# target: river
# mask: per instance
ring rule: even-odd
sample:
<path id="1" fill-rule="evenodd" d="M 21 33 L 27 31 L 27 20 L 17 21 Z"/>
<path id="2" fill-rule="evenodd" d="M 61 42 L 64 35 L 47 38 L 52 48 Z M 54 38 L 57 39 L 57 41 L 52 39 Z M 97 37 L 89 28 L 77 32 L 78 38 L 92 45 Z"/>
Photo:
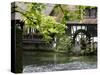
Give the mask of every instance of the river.
<path id="1" fill-rule="evenodd" d="M 74 70 L 89 69 L 96 69 L 97 67 L 97 57 L 95 56 L 69 56 L 65 54 L 60 53 L 46 52 L 32 52 L 24 51 L 23 56 L 23 73 L 39 72 L 44 72 L 59 71 L 70 70 Z"/>

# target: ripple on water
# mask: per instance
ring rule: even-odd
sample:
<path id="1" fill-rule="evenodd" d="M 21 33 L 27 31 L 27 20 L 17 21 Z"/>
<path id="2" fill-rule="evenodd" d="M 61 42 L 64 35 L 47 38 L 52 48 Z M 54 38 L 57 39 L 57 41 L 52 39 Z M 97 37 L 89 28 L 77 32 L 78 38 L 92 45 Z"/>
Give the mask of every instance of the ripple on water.
<path id="1" fill-rule="evenodd" d="M 38 66 L 36 65 L 32 65 L 24 66 L 23 69 L 24 67 L 23 72 L 27 73 L 26 72 L 28 73 L 33 72 L 45 72 L 56 71 L 69 70 L 75 70 L 88 69 L 96 69 L 97 67 L 96 63 L 92 64 L 94 63 L 90 64 L 92 63 L 88 63 L 76 61 L 74 62 L 72 62 L 64 64 L 50 64 Z"/>

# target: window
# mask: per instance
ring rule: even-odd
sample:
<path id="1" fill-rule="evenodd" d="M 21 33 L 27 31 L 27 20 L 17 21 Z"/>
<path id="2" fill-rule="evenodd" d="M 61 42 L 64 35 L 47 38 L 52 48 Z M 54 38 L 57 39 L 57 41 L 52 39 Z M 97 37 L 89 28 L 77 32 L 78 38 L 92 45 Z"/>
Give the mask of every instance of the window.
<path id="1" fill-rule="evenodd" d="M 57 16 L 59 14 L 57 12 L 53 11 L 48 15 L 53 16 Z"/>
<path id="2" fill-rule="evenodd" d="M 85 11 L 85 18 L 89 19 L 90 17 L 92 19 L 97 18 L 97 8 L 86 8 Z"/>
<path id="3" fill-rule="evenodd" d="M 81 29 L 81 26 L 77 26 L 77 30 Z"/>
<path id="4" fill-rule="evenodd" d="M 97 16 L 97 10 L 94 8 L 92 8 L 91 11 L 91 18 L 96 18 Z"/>

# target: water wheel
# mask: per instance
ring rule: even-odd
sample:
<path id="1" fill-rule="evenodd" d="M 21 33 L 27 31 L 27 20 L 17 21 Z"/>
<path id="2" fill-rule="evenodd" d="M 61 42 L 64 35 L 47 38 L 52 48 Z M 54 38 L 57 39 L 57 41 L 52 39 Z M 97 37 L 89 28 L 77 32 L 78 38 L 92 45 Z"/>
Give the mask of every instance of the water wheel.
<path id="1" fill-rule="evenodd" d="M 88 34 L 88 31 L 81 29 L 80 29 L 76 31 L 73 36 L 73 43 L 75 51 L 74 49 L 74 51 L 78 53 L 82 52 L 83 49 L 83 52 L 86 52 L 87 48 L 89 50 L 91 45 L 90 40 L 91 36 L 89 32 Z"/>

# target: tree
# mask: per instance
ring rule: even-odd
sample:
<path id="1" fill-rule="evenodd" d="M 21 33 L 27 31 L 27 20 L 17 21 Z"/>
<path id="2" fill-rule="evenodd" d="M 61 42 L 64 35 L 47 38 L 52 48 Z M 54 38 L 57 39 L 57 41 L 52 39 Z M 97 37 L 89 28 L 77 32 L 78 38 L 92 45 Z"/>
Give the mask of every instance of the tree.
<path id="1" fill-rule="evenodd" d="M 39 30 L 39 33 L 43 35 L 43 39 L 47 41 L 48 42 L 53 39 L 52 36 L 53 33 L 55 35 L 53 36 L 58 36 L 59 34 L 59 36 L 63 34 L 64 32 L 65 34 L 65 28 L 66 28 L 65 24 L 63 24 L 56 22 L 54 18 L 50 16 L 47 16 L 41 12 L 46 8 L 46 5 L 45 4 L 37 3 L 29 3 L 27 4 L 28 8 L 27 11 L 23 12 L 18 9 L 22 9 L 17 6 L 15 7 L 17 7 L 16 10 L 18 12 L 22 14 L 22 17 L 25 22 L 25 26 L 26 24 L 28 28 L 29 27 L 36 29 L 38 32 Z"/>

